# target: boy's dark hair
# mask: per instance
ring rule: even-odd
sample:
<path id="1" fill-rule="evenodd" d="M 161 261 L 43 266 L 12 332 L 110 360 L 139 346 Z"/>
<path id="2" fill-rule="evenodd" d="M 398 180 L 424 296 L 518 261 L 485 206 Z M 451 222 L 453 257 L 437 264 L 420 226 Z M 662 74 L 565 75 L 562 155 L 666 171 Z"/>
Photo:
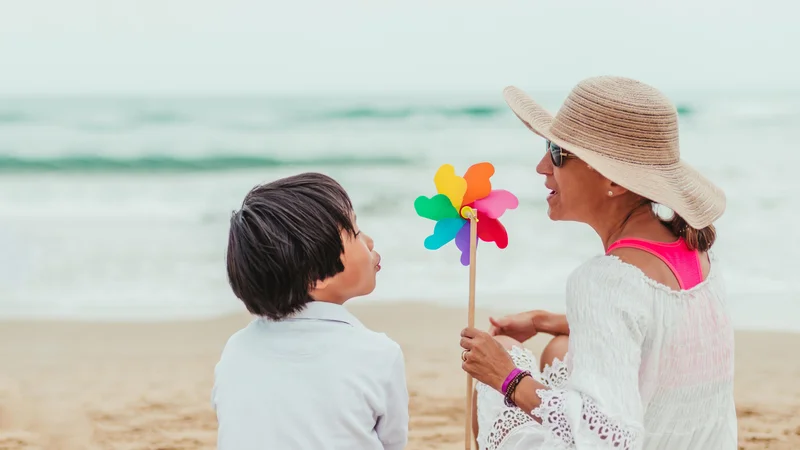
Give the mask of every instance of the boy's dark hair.
<path id="1" fill-rule="evenodd" d="M 328 176 L 317 173 L 303 173 L 254 187 L 246 196 L 239 211 L 235 211 L 231 217 L 226 262 L 229 283 L 234 293 L 245 305 L 250 313 L 274 320 L 279 320 L 299 311 L 310 301 L 309 291 L 315 282 L 335 275 L 345 270 L 340 258 L 344 250 L 341 234 L 343 230 L 354 235 L 353 210 L 351 200 L 341 185 Z"/>

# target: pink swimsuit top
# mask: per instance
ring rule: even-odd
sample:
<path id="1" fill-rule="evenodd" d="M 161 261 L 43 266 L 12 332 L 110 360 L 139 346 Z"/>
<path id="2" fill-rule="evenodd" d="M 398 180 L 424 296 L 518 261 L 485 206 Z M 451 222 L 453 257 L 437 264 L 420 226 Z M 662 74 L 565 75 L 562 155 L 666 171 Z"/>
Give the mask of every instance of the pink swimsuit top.
<path id="1" fill-rule="evenodd" d="M 670 269 L 677 279 L 681 290 L 691 289 L 703 281 L 703 277 L 699 252 L 695 250 L 690 250 L 682 237 L 673 243 L 664 243 L 640 239 L 626 238 L 616 242 L 609 247 L 606 253 L 608 256 L 614 249 L 621 248 L 636 248 L 647 252 L 661 259 Z"/>

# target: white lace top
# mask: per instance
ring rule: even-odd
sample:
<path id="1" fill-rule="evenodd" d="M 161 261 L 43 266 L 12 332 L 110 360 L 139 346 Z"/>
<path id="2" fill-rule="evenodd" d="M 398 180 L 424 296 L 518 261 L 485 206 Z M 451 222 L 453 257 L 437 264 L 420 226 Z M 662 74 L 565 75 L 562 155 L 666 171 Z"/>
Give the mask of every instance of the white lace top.
<path id="1" fill-rule="evenodd" d="M 688 291 L 674 291 L 646 277 L 639 269 L 612 256 L 598 256 L 579 267 L 568 279 L 566 313 L 570 328 L 569 351 L 563 363 L 558 361 L 541 374 L 536 369 L 533 356 L 518 349 L 511 354 L 517 364 L 533 371 L 535 378 L 550 388 L 538 390 L 542 404 L 528 415 L 515 408 L 491 409 L 487 404 L 503 398 L 498 394 L 487 401 L 487 386 L 480 386 L 478 404 L 481 448 L 548 449 L 651 449 L 712 450 L 737 448 L 737 423 L 733 395 L 734 357 L 734 335 L 727 309 L 725 291 L 715 258 L 711 257 L 712 268 L 706 281 Z M 541 418 L 541 425 L 531 419 L 531 415 Z"/>

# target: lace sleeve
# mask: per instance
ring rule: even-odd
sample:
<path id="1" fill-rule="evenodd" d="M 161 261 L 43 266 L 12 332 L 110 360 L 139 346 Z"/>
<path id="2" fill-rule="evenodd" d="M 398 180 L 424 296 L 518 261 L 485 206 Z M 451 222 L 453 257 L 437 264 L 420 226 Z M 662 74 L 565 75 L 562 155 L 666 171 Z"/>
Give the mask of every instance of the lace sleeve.
<path id="1" fill-rule="evenodd" d="M 542 401 L 540 406 L 531 412 L 550 433 L 551 447 L 573 449 L 604 448 L 630 450 L 641 448 L 643 408 L 639 391 L 638 378 L 648 299 L 636 285 L 640 280 L 624 279 L 625 272 L 605 266 L 589 265 L 581 268 L 570 277 L 567 290 L 567 315 L 571 331 L 567 363 L 570 373 L 569 378 L 563 386 L 553 389 L 542 389 L 537 391 Z"/>

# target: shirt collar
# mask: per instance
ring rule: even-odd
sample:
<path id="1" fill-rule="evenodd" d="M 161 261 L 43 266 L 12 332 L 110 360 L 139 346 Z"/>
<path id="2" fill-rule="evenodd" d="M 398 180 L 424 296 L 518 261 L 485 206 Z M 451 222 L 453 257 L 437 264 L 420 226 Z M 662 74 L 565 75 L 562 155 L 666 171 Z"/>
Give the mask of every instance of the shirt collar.
<path id="1" fill-rule="evenodd" d="M 289 319 L 312 320 L 319 320 L 341 322 L 357 327 L 364 327 L 362 323 L 342 305 L 327 302 L 311 301 L 305 305 L 304 309 L 288 318 Z"/>

